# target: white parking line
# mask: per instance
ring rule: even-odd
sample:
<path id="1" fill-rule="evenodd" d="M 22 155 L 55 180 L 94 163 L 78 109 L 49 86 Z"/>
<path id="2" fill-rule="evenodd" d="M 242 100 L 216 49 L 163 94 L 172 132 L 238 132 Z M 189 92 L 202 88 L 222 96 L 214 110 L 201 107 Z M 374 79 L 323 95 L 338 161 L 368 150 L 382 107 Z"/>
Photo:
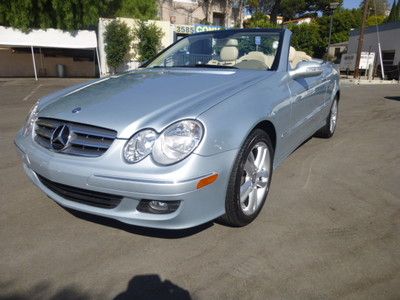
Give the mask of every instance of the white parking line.
<path id="1" fill-rule="evenodd" d="M 22 101 L 26 101 L 39 89 L 42 85 L 40 84 L 38 85 L 32 89 L 32 90 L 27 96 L 22 99 Z"/>

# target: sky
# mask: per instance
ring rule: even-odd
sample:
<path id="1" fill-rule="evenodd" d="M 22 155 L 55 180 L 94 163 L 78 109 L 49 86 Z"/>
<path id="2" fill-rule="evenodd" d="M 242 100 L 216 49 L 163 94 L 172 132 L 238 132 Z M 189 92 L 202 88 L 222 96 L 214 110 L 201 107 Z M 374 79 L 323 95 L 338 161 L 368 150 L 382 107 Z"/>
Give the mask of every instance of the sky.
<path id="1" fill-rule="evenodd" d="M 361 2 L 361 0 L 344 0 L 344 5 L 342 5 L 346 8 L 358 8 Z"/>
<path id="2" fill-rule="evenodd" d="M 358 8 L 361 2 L 361 0 L 344 0 L 343 5 L 346 8 L 350 8 L 348 9 L 354 8 Z M 392 0 L 388 0 L 389 6 L 389 8 L 391 8 L 394 1 Z"/>

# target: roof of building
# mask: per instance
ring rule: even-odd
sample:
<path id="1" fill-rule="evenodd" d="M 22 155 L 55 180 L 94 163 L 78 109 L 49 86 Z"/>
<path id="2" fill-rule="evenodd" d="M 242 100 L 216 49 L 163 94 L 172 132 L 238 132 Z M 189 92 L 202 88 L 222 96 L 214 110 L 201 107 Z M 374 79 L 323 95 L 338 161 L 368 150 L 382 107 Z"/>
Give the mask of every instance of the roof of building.
<path id="1" fill-rule="evenodd" d="M 342 42 L 338 43 L 330 44 L 330 47 L 335 47 L 344 46 L 348 46 L 349 42 L 347 40 L 346 42 Z"/>
<path id="2" fill-rule="evenodd" d="M 62 48 L 77 49 L 92 49 L 97 47 L 97 37 L 95 31 L 79 30 L 70 32 L 57 29 L 45 29 L 47 30 L 37 29 L 31 30 L 26 33 L 20 30 L 9 27 L 0 26 L 0 45 L 3 46 L 26 47 L 30 46 L 37 47 Z"/>
<path id="3" fill-rule="evenodd" d="M 311 20 L 314 18 L 311 16 L 305 16 L 307 17 L 303 17 L 289 20 L 284 22 L 284 24 L 291 23 L 295 23 L 307 20 Z"/>
<path id="4" fill-rule="evenodd" d="M 390 23 L 386 23 L 378 26 L 379 31 L 393 30 L 400 29 L 400 22 L 392 22 Z M 371 33 L 375 33 L 376 31 L 376 26 L 370 26 L 365 28 L 365 34 Z M 359 35 L 359 29 L 355 29 L 355 30 L 350 31 L 350 36 L 355 36 Z"/>

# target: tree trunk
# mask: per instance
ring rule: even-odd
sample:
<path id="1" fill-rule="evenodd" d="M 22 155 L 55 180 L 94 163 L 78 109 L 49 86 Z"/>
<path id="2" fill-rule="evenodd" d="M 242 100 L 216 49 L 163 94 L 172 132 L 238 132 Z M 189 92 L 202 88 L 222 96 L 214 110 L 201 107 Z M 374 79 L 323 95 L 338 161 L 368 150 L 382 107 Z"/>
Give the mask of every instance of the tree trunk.
<path id="1" fill-rule="evenodd" d="M 206 19 L 209 24 L 212 24 L 213 20 L 212 19 L 212 12 L 213 0 L 208 0 L 207 9 L 207 15 Z"/>
<path id="2" fill-rule="evenodd" d="M 239 28 L 243 28 L 243 12 L 244 0 L 239 0 L 239 6 L 238 10 L 239 8 L 238 14 Z"/>
<path id="3" fill-rule="evenodd" d="M 230 27 L 231 8 L 231 0 L 226 0 L 225 3 L 225 27 L 228 28 Z"/>

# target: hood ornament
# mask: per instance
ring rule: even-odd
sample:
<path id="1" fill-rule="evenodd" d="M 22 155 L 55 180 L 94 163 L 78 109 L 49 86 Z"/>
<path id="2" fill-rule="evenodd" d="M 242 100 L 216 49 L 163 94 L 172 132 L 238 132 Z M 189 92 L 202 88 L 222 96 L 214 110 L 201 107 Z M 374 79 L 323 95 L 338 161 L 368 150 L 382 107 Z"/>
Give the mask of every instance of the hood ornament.
<path id="1" fill-rule="evenodd" d="M 73 113 L 79 113 L 81 111 L 81 107 L 77 107 L 73 109 L 72 112 Z"/>

